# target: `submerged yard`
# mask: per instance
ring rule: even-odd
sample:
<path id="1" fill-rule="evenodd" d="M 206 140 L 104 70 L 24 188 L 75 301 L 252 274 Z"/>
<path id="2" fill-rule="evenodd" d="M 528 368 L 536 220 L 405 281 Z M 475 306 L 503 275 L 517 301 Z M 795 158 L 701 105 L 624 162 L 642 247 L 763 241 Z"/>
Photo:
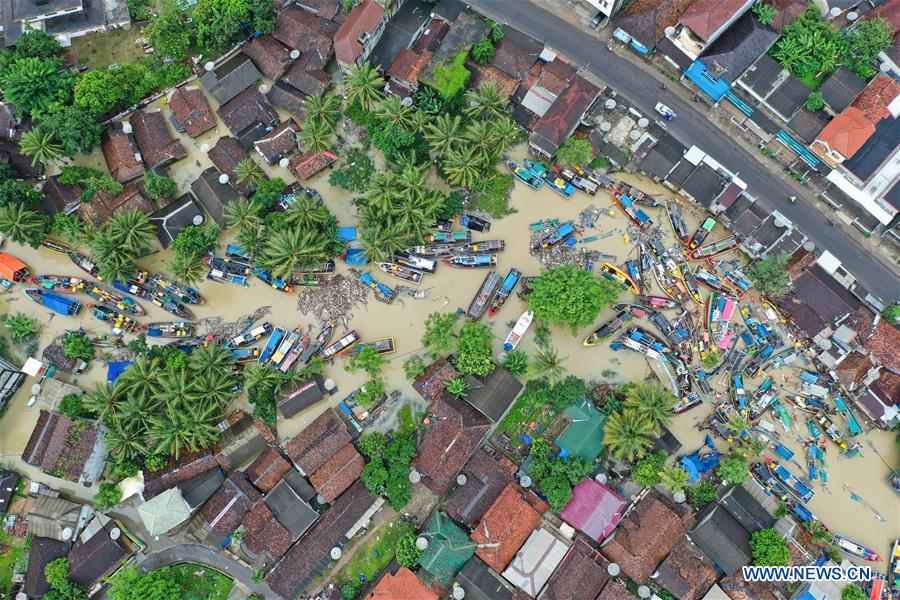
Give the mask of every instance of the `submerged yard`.
<path id="1" fill-rule="evenodd" d="M 173 565 L 169 571 L 182 590 L 181 600 L 225 600 L 229 597 L 233 584 L 233 580 L 224 574 L 205 566 L 189 563 L 185 563 L 177 565 Z"/>

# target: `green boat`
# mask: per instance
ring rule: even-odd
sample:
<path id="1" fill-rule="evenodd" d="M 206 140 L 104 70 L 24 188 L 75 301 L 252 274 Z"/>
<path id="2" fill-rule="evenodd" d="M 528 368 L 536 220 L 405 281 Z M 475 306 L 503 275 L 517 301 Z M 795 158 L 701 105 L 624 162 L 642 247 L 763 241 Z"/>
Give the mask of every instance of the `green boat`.
<path id="1" fill-rule="evenodd" d="M 846 421 L 848 425 L 848 432 L 850 437 L 856 436 L 862 433 L 863 429 L 848 405 L 846 403 L 841 396 L 837 396 L 833 399 L 838 412 Z"/>
<path id="2" fill-rule="evenodd" d="M 814 439 L 818 439 L 822 436 L 822 432 L 817 424 L 814 419 L 806 419 L 806 425 L 810 434 Z"/>

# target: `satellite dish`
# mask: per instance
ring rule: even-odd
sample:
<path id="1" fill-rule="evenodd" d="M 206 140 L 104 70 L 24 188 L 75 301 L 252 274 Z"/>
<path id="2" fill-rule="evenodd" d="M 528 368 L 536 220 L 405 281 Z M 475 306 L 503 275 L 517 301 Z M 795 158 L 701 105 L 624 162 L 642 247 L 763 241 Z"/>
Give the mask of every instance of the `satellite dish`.
<path id="1" fill-rule="evenodd" d="M 334 390 L 336 386 L 336 384 L 334 380 L 329 378 L 325 380 L 324 385 L 325 389 L 328 391 Z"/>
<path id="2" fill-rule="evenodd" d="M 672 26 L 668 26 L 670 27 L 666 27 L 664 31 L 666 36 L 671 38 L 674 34 L 676 29 Z"/>
<path id="3" fill-rule="evenodd" d="M 641 598 L 650 598 L 651 594 L 651 589 L 647 586 L 640 586 L 638 589 L 638 596 Z"/>
<path id="4" fill-rule="evenodd" d="M 210 71 L 211 71 L 215 68 L 215 64 L 211 61 L 208 61 L 204 66 L 205 70 Z"/>
<path id="5" fill-rule="evenodd" d="M 815 244 L 814 243 L 810 241 L 806 241 L 802 246 L 803 249 L 808 252 L 812 252 L 815 248 Z"/>
<path id="6" fill-rule="evenodd" d="M 207 153 L 208 152 L 210 148 L 209 144 L 205 143 L 201 145 L 201 151 L 205 153 Z"/>
<path id="7" fill-rule="evenodd" d="M 465 474 L 461 473 L 457 476 L 456 480 L 457 484 L 461 486 L 466 484 L 467 480 L 467 476 Z"/>
<path id="8" fill-rule="evenodd" d="M 109 536 L 111 540 L 118 540 L 121 536 L 121 532 L 120 528 L 116 527 L 113 527 L 109 532 Z"/>
<path id="9" fill-rule="evenodd" d="M 323 505 L 327 503 L 326 499 L 320 494 L 316 495 L 316 500 L 318 504 Z"/>
<path id="10" fill-rule="evenodd" d="M 401 100 L 401 105 L 404 106 L 408 107 L 413 105 L 413 98 L 411 97 L 406 97 Z"/>
<path id="11" fill-rule="evenodd" d="M 269 87 L 267 84 L 263 83 L 258 88 L 259 92 L 263 94 L 265 94 L 269 91 Z"/>
<path id="12" fill-rule="evenodd" d="M 827 351 L 828 350 L 832 349 L 833 345 L 834 344 L 830 341 L 832 340 L 824 339 L 819 342 L 818 343 L 822 349 Z"/>
<path id="13" fill-rule="evenodd" d="M 416 543 L 416 547 L 420 550 L 424 550 L 428 547 L 429 543 L 427 539 L 423 536 L 419 536 L 416 540 L 415 545 Z"/>
<path id="14" fill-rule="evenodd" d="M 36 383 L 32 385 L 31 389 L 31 393 L 32 395 L 36 395 L 40 393 L 41 389 L 41 385 L 37 383 Z"/>
<path id="15" fill-rule="evenodd" d="M 851 23 L 859 18 L 859 15 L 856 11 L 852 11 L 847 14 L 847 18 Z"/>
<path id="16" fill-rule="evenodd" d="M 773 218 L 773 225 L 777 228 L 784 228 L 786 225 L 786 223 L 780 219 L 779 218 L 775 218 L 774 220 Z"/>
<path id="17" fill-rule="evenodd" d="M 685 494 L 682 492 L 675 492 L 673 495 L 675 502 L 680 504 L 685 502 L 686 498 Z"/>
<path id="18" fill-rule="evenodd" d="M 631 130 L 629 133 L 629 137 L 633 140 L 638 140 L 641 134 L 639 131 L 635 130 Z"/>
<path id="19" fill-rule="evenodd" d="M 520 485 L 524 488 L 528 488 L 530 487 L 532 483 L 532 478 L 528 475 L 523 475 L 520 479 Z"/>
<path id="20" fill-rule="evenodd" d="M 229 181 L 229 176 L 226 174 L 220 174 L 218 178 L 219 183 L 224 185 L 228 183 Z"/>
<path id="21" fill-rule="evenodd" d="M 607 475 L 604 473 L 599 473 L 595 476 L 595 480 L 600 483 L 603 484 L 607 483 L 608 479 Z"/>
<path id="22" fill-rule="evenodd" d="M 409 472 L 408 479 L 412 484 L 418 484 L 421 480 L 421 474 L 416 470 L 414 469 Z"/>
<path id="23" fill-rule="evenodd" d="M 70 527 L 65 527 L 62 531 L 62 537 L 66 540 L 68 540 L 72 538 L 73 532 L 72 528 Z"/>
<path id="24" fill-rule="evenodd" d="M 879 69 L 880 71 L 885 73 L 890 71 L 891 70 L 891 66 L 886 62 L 881 62 L 879 65 Z"/>
<path id="25" fill-rule="evenodd" d="M 331 559 L 335 560 L 339 560 L 341 558 L 342 554 L 342 549 L 338 547 L 334 546 L 330 551 L 330 555 Z"/>
<path id="26" fill-rule="evenodd" d="M 128 122 L 123 122 L 122 125 L 122 129 L 123 133 L 128 134 L 132 133 L 133 129 L 132 125 Z"/>
<path id="27" fill-rule="evenodd" d="M 607 567 L 607 571 L 609 575 L 613 577 L 617 576 L 620 572 L 620 568 L 618 564 L 616 563 L 610 563 Z"/>
<path id="28" fill-rule="evenodd" d="M 204 219 L 202 215 L 199 214 L 194 216 L 192 220 L 192 224 L 195 226 L 199 226 L 203 224 Z"/>
<path id="29" fill-rule="evenodd" d="M 295 60 L 300 57 L 300 52 L 296 49 L 291 51 L 289 55 L 291 59 Z"/>
<path id="30" fill-rule="evenodd" d="M 641 117 L 638 122 L 638 126 L 642 128 L 646 128 L 649 124 L 649 120 L 645 117 Z"/>
<path id="31" fill-rule="evenodd" d="M 452 594 L 453 600 L 463 600 L 465 597 L 465 590 L 461 587 L 457 585 L 457 586 L 453 588 Z"/>
<path id="32" fill-rule="evenodd" d="M 609 122 L 605 122 L 605 121 L 600 124 L 600 128 L 602 132 L 607 132 L 611 130 L 612 124 Z"/>
<path id="33" fill-rule="evenodd" d="M 611 110 L 615 108 L 617 104 L 615 100 L 611 99 L 607 99 L 604 105 L 606 109 Z"/>
<path id="34" fill-rule="evenodd" d="M 288 168 L 289 164 L 289 159 L 287 158 L 283 158 L 279 160 L 279 166 L 282 168 Z"/>
<path id="35" fill-rule="evenodd" d="M 829 15 L 833 18 L 839 16 L 841 12 L 841 8 L 834 6 L 836 7 L 832 7 L 829 11 Z"/>

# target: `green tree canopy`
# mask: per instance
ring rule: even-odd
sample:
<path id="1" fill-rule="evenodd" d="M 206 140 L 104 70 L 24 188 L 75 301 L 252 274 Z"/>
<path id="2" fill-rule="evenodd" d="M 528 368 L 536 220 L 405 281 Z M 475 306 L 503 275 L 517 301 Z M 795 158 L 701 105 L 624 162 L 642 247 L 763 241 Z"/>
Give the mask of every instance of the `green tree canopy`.
<path id="1" fill-rule="evenodd" d="M 774 529 L 769 528 L 762 529 L 751 534 L 750 546 L 754 564 L 758 566 L 785 566 L 789 564 L 791 557 L 787 543 Z"/>
<path id="2" fill-rule="evenodd" d="M 493 44 L 489 38 L 483 38 L 473 45 L 470 54 L 472 58 L 476 63 L 484 65 L 490 63 L 493 59 L 496 51 Z"/>
<path id="3" fill-rule="evenodd" d="M 191 33 L 186 23 L 182 21 L 178 12 L 172 6 L 165 4 L 161 14 L 151 21 L 144 31 L 157 53 L 162 57 L 177 61 L 182 61 L 188 58 L 190 52 L 191 38 Z"/>
<path id="4" fill-rule="evenodd" d="M 752 8 L 753 13 L 763 25 L 770 25 L 774 20 L 777 15 L 777 12 L 775 8 L 763 2 L 757 2 Z"/>
<path id="5" fill-rule="evenodd" d="M 112 581 L 108 593 L 112 600 L 168 600 L 181 597 L 181 590 L 171 573 L 171 569 L 167 567 L 142 575 L 138 574 L 136 566 L 120 571 Z"/>
<path id="6" fill-rule="evenodd" d="M 88 337 L 83 333 L 79 332 L 73 332 L 66 335 L 63 342 L 65 356 L 69 358 L 80 359 L 88 362 L 94 358 L 94 348 L 92 343 Z"/>
<path id="7" fill-rule="evenodd" d="M 637 462 L 632 473 L 632 478 L 635 482 L 644 487 L 653 487 L 659 484 L 661 480 L 660 475 L 666 460 L 666 455 L 661 452 L 654 452 L 646 456 Z"/>
<path id="8" fill-rule="evenodd" d="M 206 54 L 224 51 L 237 37 L 241 30 L 243 23 L 247 22 L 250 16 L 250 9 L 247 0 L 199 0 L 193 8 L 191 15 L 198 45 Z"/>
<path id="9" fill-rule="evenodd" d="M 493 335 L 490 329 L 484 325 L 467 321 L 463 326 L 457 340 L 458 357 L 455 366 L 461 375 L 473 374 L 480 376 L 487 376 L 494 370 L 492 342 Z"/>
<path id="10" fill-rule="evenodd" d="M 416 545 L 416 537 L 415 533 L 408 533 L 400 538 L 397 542 L 395 557 L 397 561 L 401 566 L 409 568 L 415 567 L 418 563 L 421 552 Z"/>
<path id="11" fill-rule="evenodd" d="M 381 374 L 382 368 L 387 362 L 383 355 L 379 353 L 378 349 L 373 346 L 366 346 L 361 349 L 358 354 L 351 356 L 346 367 L 347 371 L 354 372 L 359 370 L 363 370 L 370 375 L 370 377 L 374 378 Z"/>
<path id="12" fill-rule="evenodd" d="M 557 163 L 565 167 L 572 168 L 578 166 L 584 166 L 590 163 L 593 156 L 593 149 L 589 141 L 585 139 L 576 139 L 571 137 L 566 139 L 557 151 L 556 156 Z"/>
<path id="13" fill-rule="evenodd" d="M 786 268 L 789 256 L 781 254 L 755 261 L 748 267 L 747 274 L 753 282 L 754 286 L 760 291 L 774 297 L 784 296 L 790 289 L 790 280 Z"/>
<path id="14" fill-rule="evenodd" d="M 65 156 L 74 156 L 79 153 L 87 155 L 94 151 L 99 146 L 101 141 L 102 123 L 91 112 L 69 104 L 55 104 L 43 118 L 41 124 L 46 130 L 52 132 L 55 138 L 59 143 Z"/>
<path id="15" fill-rule="evenodd" d="M 436 358 L 452 351 L 456 344 L 456 328 L 459 315 L 455 313 L 447 313 L 433 312 L 428 317 L 425 324 L 425 329 L 421 339 L 421 342 L 431 358 Z"/>
<path id="16" fill-rule="evenodd" d="M 745 461 L 739 455 L 731 454 L 723 458 L 718 469 L 718 476 L 727 484 L 739 485 L 745 482 L 749 475 L 749 469 Z"/>
<path id="17" fill-rule="evenodd" d="M 620 295 L 620 289 L 617 284 L 605 279 L 599 279 L 591 273 L 575 266 L 553 268 L 532 281 L 532 291 L 528 296 L 528 304 L 537 319 L 553 324 L 569 325 L 573 335 L 577 334 L 577 330 L 594 322 L 602 309 L 614 303 Z"/>
<path id="18" fill-rule="evenodd" d="M 855 584 L 848 584 L 841 589 L 841 600 L 868 600 L 869 596 L 864 592 Z"/>
<path id="19" fill-rule="evenodd" d="M 178 187 L 174 180 L 166 176 L 157 175 L 153 173 L 146 173 L 144 184 L 144 189 L 152 199 L 157 200 L 164 198 L 174 198 L 178 193 Z"/>
<path id="20" fill-rule="evenodd" d="M 68 102 L 72 89 L 72 79 L 68 72 L 62 69 L 60 60 L 56 58 L 44 59 L 36 57 L 20 57 L 15 59 L 0 72 L 0 87 L 3 91 L 5 100 L 12 103 L 22 115 L 45 112 L 55 102 Z"/>

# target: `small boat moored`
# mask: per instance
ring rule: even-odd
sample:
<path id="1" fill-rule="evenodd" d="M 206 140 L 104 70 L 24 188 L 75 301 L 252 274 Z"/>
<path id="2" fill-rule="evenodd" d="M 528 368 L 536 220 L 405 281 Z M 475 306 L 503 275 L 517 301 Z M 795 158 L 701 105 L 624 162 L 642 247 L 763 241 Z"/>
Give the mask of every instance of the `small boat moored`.
<path id="1" fill-rule="evenodd" d="M 59 293 L 76 293 L 84 289 L 85 285 L 85 280 L 80 278 L 61 275 L 40 275 L 28 277 L 28 281 L 34 285 L 42 289 Z"/>
<path id="2" fill-rule="evenodd" d="M 522 277 L 522 272 L 512 267 L 504 280 L 489 308 L 489 316 L 493 316 L 500 311 Z"/>
<path id="3" fill-rule="evenodd" d="M 497 255 L 489 254 L 480 254 L 478 255 L 458 255 L 442 259 L 442 262 L 453 267 L 466 268 L 487 268 L 495 266 L 497 262 Z"/>
<path id="4" fill-rule="evenodd" d="M 109 323 L 113 329 L 129 332 L 135 328 L 136 322 L 128 316 L 104 305 L 92 305 L 87 305 L 93 316 L 99 320 Z"/>
<path id="5" fill-rule="evenodd" d="M 473 321 L 477 321 L 483 316 L 487 309 L 490 301 L 493 296 L 502 284 L 502 280 L 499 274 L 494 271 L 489 271 L 482 284 L 468 308 L 467 314 Z"/>
<path id="6" fill-rule="evenodd" d="M 320 353 L 332 336 L 334 331 L 334 325 L 326 325 L 312 343 L 309 344 L 306 349 L 303 350 L 298 358 L 298 363 L 307 364 L 311 361 L 313 357 Z"/>
<path id="7" fill-rule="evenodd" d="M 485 241 L 463 243 L 455 247 L 455 252 L 462 254 L 490 254 L 503 251 L 505 248 L 505 240 L 487 240 Z"/>
<path id="8" fill-rule="evenodd" d="M 194 324 L 190 322 L 185 322 L 157 322 L 139 326 L 137 330 L 145 333 L 149 337 L 172 338 L 180 338 L 189 337 L 194 334 Z"/>
<path id="9" fill-rule="evenodd" d="M 634 319 L 631 310 L 626 308 L 622 310 L 610 320 L 604 323 L 583 340 L 583 346 L 589 347 L 597 345 L 608 339 L 622 328 L 627 323 Z"/>
<path id="10" fill-rule="evenodd" d="M 259 340 L 263 337 L 269 334 L 272 330 L 272 325 L 268 321 L 255 327 L 249 328 L 230 340 L 226 345 L 226 347 L 232 347 L 236 348 L 248 345 Z"/>
<path id="11" fill-rule="evenodd" d="M 884 559 L 876 552 L 840 534 L 834 534 L 833 542 L 841 552 L 858 559 L 871 562 L 880 562 Z"/>
<path id="12" fill-rule="evenodd" d="M 460 225 L 470 230 L 480 232 L 489 232 L 491 227 L 491 222 L 485 219 L 471 214 L 465 213 L 460 216 Z"/>
<path id="13" fill-rule="evenodd" d="M 542 186 L 544 182 L 540 175 L 512 160 L 505 160 L 505 163 L 515 177 L 533 189 L 538 189 Z"/>
<path id="14" fill-rule="evenodd" d="M 359 354 L 362 349 L 370 347 L 375 348 L 378 354 L 390 354 L 395 352 L 395 341 L 393 337 L 388 337 L 366 342 L 361 342 L 346 350 L 343 354 L 343 356 L 354 356 Z"/>
<path id="15" fill-rule="evenodd" d="M 320 354 L 320 357 L 325 361 L 329 361 L 340 355 L 359 341 L 359 335 L 354 329 L 345 334 L 339 339 L 323 349 Z"/>
<path id="16" fill-rule="evenodd" d="M 69 297 L 63 296 L 38 288 L 28 288 L 24 290 L 25 295 L 35 302 L 59 314 L 66 316 L 75 316 L 81 311 L 82 303 Z"/>
<path id="17" fill-rule="evenodd" d="M 403 265 L 391 262 L 381 262 L 376 264 L 383 272 L 408 282 L 418 285 L 421 281 L 423 276 L 422 272 Z"/>
<path id="18" fill-rule="evenodd" d="M 516 348 L 516 347 L 524 336 L 533 320 L 534 313 L 531 311 L 525 311 L 519 318 L 507 337 L 504 343 L 504 350 L 508 352 Z"/>

